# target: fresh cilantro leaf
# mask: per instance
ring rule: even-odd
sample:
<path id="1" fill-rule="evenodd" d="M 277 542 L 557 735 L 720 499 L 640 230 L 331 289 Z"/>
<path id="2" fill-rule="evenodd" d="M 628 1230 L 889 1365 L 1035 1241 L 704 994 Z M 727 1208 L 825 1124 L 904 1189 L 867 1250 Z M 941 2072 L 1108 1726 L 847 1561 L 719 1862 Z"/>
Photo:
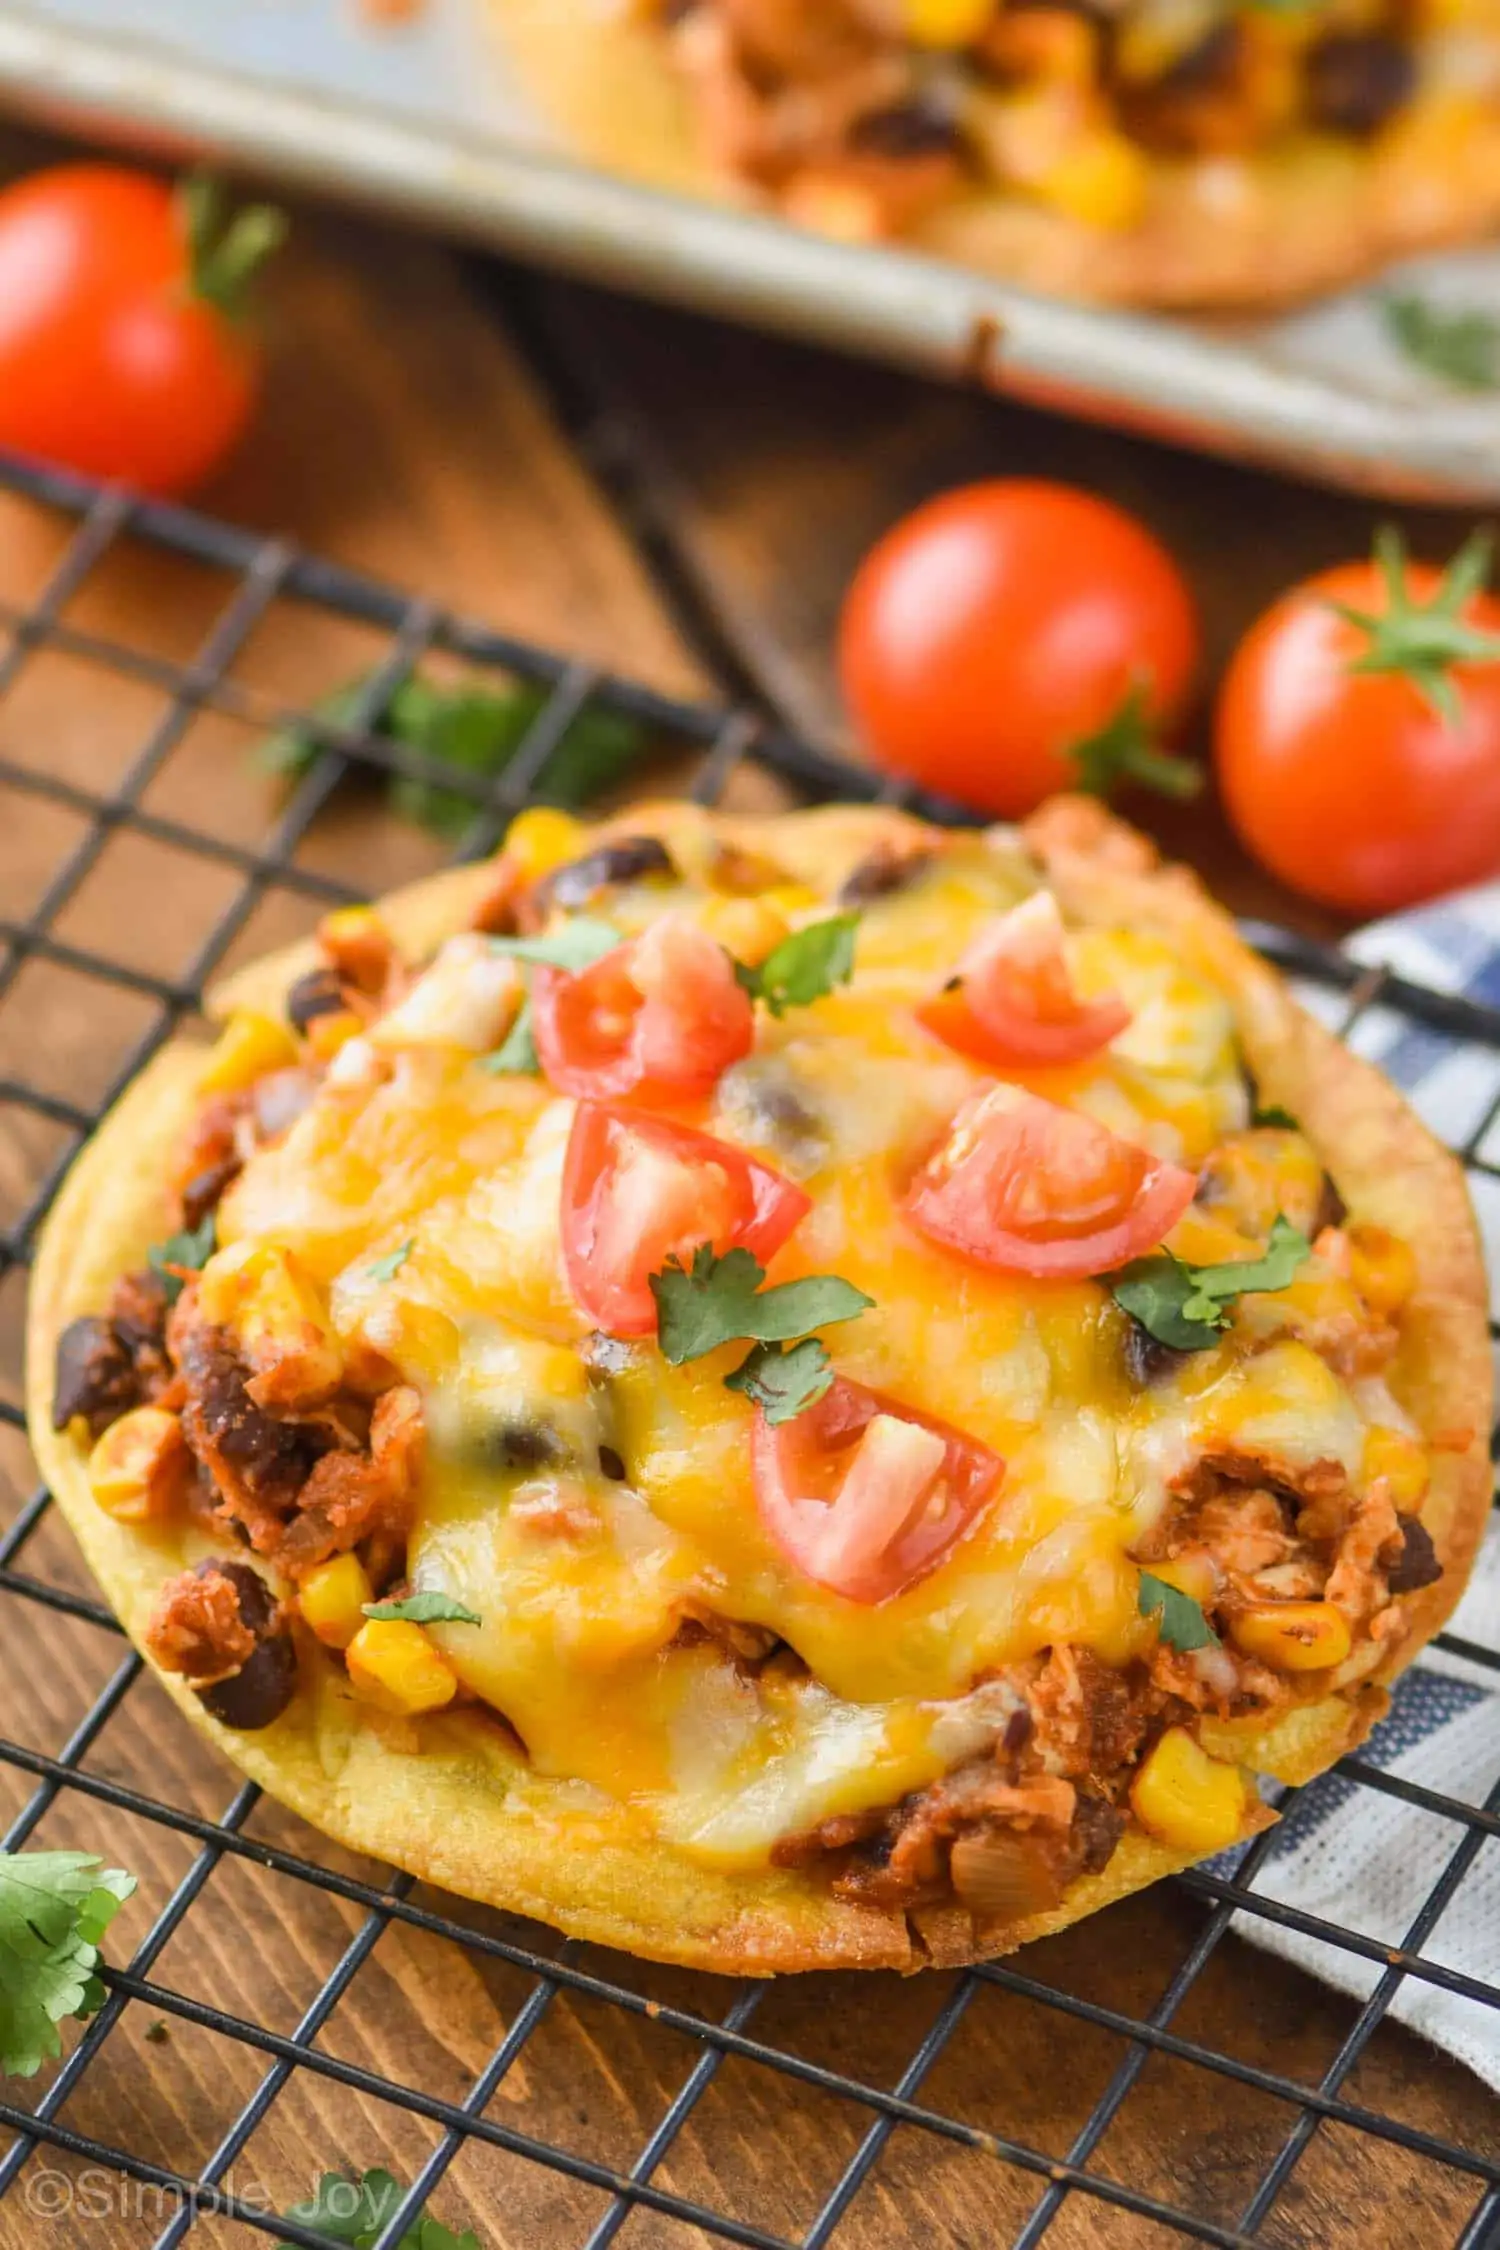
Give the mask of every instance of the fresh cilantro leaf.
<path id="1" fill-rule="evenodd" d="M 148 1264 L 163 1280 L 168 1302 L 174 1305 L 184 1285 L 180 1275 L 167 1270 L 170 1266 L 200 1271 L 214 1253 L 216 1242 L 216 1216 L 211 1210 L 195 1229 L 178 1232 L 159 1244 L 151 1246 L 147 1251 Z"/>
<path id="2" fill-rule="evenodd" d="M 96 1974 L 101 1939 L 122 1902 L 135 1891 L 135 1878 L 119 1870 L 104 1869 L 98 1858 L 79 1852 L 0 1853 L 0 2073 L 29 2077 L 62 2050 L 57 2027 L 66 2017 L 92 2015 L 102 2003 L 105 1989 Z"/>
<path id="3" fill-rule="evenodd" d="M 371 2250 L 400 2204 L 404 2192 L 395 2177 L 384 2169 L 375 2167 L 358 2178 L 331 2172 L 322 2174 L 314 2197 L 287 2210 L 282 2216 L 322 2235 L 328 2242 L 355 2250 Z M 423 2212 L 401 2236 L 399 2250 L 480 2250 L 477 2236 L 469 2229 L 458 2235 Z M 292 2246 L 282 2242 L 276 2250 L 292 2250 Z"/>
<path id="4" fill-rule="evenodd" d="M 826 1395 L 833 1382 L 832 1365 L 825 1346 L 815 1335 L 785 1346 L 765 1343 L 756 1344 L 740 1367 L 725 1377 L 725 1387 L 748 1397 L 761 1408 L 766 1421 L 773 1426 L 786 1422 Z"/>
<path id="5" fill-rule="evenodd" d="M 377 1602 L 363 1605 L 363 1614 L 370 1619 L 406 1621 L 421 1624 L 444 1622 L 458 1622 L 477 1626 L 483 1623 L 482 1617 L 451 1597 L 439 1591 L 419 1591 L 399 1600 Z"/>
<path id="6" fill-rule="evenodd" d="M 1252 1115 L 1252 1124 L 1256 1127 L 1264 1127 L 1301 1131 L 1300 1121 L 1281 1105 L 1255 1106 Z"/>
<path id="7" fill-rule="evenodd" d="M 1385 294 L 1379 305 L 1386 331 L 1412 361 L 1456 389 L 1472 392 L 1500 391 L 1500 319 L 1480 309 L 1441 306 L 1415 292 Z"/>
<path id="8" fill-rule="evenodd" d="M 658 1309 L 658 1337 L 663 1354 L 673 1366 L 701 1357 L 729 1341 L 781 1342 L 799 1338 L 824 1325 L 853 1319 L 875 1301 L 839 1276 L 814 1276 L 762 1289 L 766 1271 L 748 1250 L 736 1247 L 720 1257 L 706 1244 L 701 1244 L 687 1270 L 676 1259 L 648 1278 Z"/>
<path id="9" fill-rule="evenodd" d="M 414 1240 L 409 1238 L 389 1253 L 374 1261 L 367 1268 L 368 1277 L 377 1282 L 383 1283 L 393 1279 L 408 1259 L 414 1247 Z"/>
<path id="10" fill-rule="evenodd" d="M 1179 1651 L 1187 1654 L 1206 1647 L 1219 1645 L 1219 1637 L 1209 1624 L 1201 1606 L 1197 1601 L 1144 1569 L 1139 1578 L 1138 1609 L 1141 1617 L 1157 1617 L 1160 1640 Z"/>
<path id="11" fill-rule="evenodd" d="M 528 964 L 554 966 L 577 974 L 624 943 L 623 933 L 609 922 L 579 914 L 547 934 L 534 937 L 493 937 L 489 942 L 493 952 Z"/>
<path id="12" fill-rule="evenodd" d="M 516 683 L 499 688 L 475 682 L 441 687 L 417 672 L 394 685 L 373 717 L 365 709 L 368 684 L 364 678 L 347 683 L 313 705 L 312 717 L 334 731 L 354 729 L 362 714 L 370 732 L 461 770 L 490 779 L 503 771 L 548 702 L 550 689 L 534 683 Z M 644 745 L 645 731 L 637 720 L 613 710 L 591 705 L 576 714 L 537 777 L 537 788 L 552 801 L 571 809 L 585 804 L 629 771 Z M 449 837 L 460 835 L 481 810 L 478 801 L 430 779 L 392 774 L 386 789 L 392 810 Z M 263 741 L 256 760 L 265 769 L 296 782 L 311 768 L 323 746 L 311 727 L 293 724 Z"/>
<path id="13" fill-rule="evenodd" d="M 1228 1305 L 1244 1293 L 1285 1289 L 1310 1253 L 1308 1238 L 1278 1213 L 1262 1257 L 1195 1268 L 1166 1250 L 1133 1262 L 1108 1281 L 1115 1301 L 1158 1341 L 1177 1350 L 1208 1349 L 1228 1322 Z"/>
<path id="14" fill-rule="evenodd" d="M 478 1067 L 493 1074 L 508 1075 L 539 1075 L 540 1063 L 534 1036 L 529 995 L 524 1001 L 506 1037 L 500 1047 L 478 1058 Z"/>
<path id="15" fill-rule="evenodd" d="M 317 760 L 323 745 L 310 727 L 294 723 L 264 738 L 254 752 L 256 764 L 266 771 L 294 783 L 303 778 Z M 311 707 L 311 716 L 329 729 L 341 732 L 354 730 L 365 703 L 368 683 L 361 677 L 347 683 L 317 700 Z M 379 731 L 384 717 L 383 709 L 366 720 L 371 731 Z"/>
<path id="16" fill-rule="evenodd" d="M 452 688 L 438 688 L 415 674 L 394 696 L 385 728 L 396 740 L 445 763 L 490 778 L 503 771 L 550 699 L 550 687 L 520 682 L 501 690 L 472 683 Z M 636 719 L 600 705 L 586 705 L 571 722 L 539 774 L 536 786 L 550 800 L 571 809 L 586 804 L 631 769 L 644 743 L 644 729 Z M 390 786 L 391 809 L 445 836 L 458 836 L 481 809 L 474 800 L 433 782 L 397 776 Z"/>
<path id="17" fill-rule="evenodd" d="M 542 964 L 577 973 L 614 950 L 624 942 L 623 933 L 606 921 L 579 915 L 547 935 L 528 938 L 492 938 L 493 951 L 531 965 Z M 540 1070 L 529 994 L 500 1047 L 479 1059 L 479 1067 L 496 1074 L 537 1075 Z"/>
<path id="18" fill-rule="evenodd" d="M 850 980 L 853 972 L 858 913 L 847 913 L 827 918 L 787 935 L 756 968 L 735 962 L 735 974 L 742 987 L 755 999 L 763 1001 L 773 1016 L 780 1018 L 789 1007 L 808 1005 Z"/>

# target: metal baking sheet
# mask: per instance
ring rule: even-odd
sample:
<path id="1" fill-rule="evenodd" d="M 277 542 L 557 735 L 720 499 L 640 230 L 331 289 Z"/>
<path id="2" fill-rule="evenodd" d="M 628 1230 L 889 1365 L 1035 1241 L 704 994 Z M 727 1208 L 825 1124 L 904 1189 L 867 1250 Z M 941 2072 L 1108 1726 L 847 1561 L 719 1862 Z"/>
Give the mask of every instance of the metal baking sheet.
<path id="1" fill-rule="evenodd" d="M 427 0 L 407 22 L 377 28 L 347 0 L 0 0 L 0 103 L 44 120 L 170 152 L 213 154 L 271 177 L 384 207 L 584 276 L 982 384 L 1046 406 L 1388 496 L 1461 502 L 1500 499 L 1500 401 L 1454 394 L 1403 361 L 1382 336 L 1377 287 L 1348 292 L 1290 317 L 1228 326 L 1102 311 L 1041 298 L 922 256 L 835 245 L 761 217 L 646 190 L 569 161 L 525 102 L 478 0 Z M 1500 315 L 1500 248 L 1423 260 L 1398 270 L 1398 284 Z"/>

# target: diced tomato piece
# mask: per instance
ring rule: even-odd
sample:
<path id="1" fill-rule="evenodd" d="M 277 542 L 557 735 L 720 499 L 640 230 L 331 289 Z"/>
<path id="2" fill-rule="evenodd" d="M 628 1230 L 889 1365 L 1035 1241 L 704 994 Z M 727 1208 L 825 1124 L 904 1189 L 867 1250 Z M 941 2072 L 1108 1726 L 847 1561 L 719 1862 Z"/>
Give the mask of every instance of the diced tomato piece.
<path id="1" fill-rule="evenodd" d="M 766 1263 L 812 1206 L 803 1190 L 736 1148 L 705 1134 L 627 1108 L 584 1102 L 575 1115 L 565 1160 L 562 1196 L 562 1250 L 569 1287 L 580 1309 L 604 1331 L 621 1337 L 654 1333 L 657 1316 L 648 1278 L 674 1256 L 686 1266 L 699 1245 L 709 1243 L 717 1254 L 741 1246 Z"/>
<path id="2" fill-rule="evenodd" d="M 664 916 L 639 938 L 621 945 L 579 973 L 541 965 L 532 972 L 532 1015 L 537 1051 L 547 1078 L 558 1090 L 584 1100 L 632 1094 L 641 1101 L 684 1099 L 707 1094 L 725 1069 L 750 1051 L 754 1036 L 754 1008 L 723 948 L 684 916 Z"/>
<path id="3" fill-rule="evenodd" d="M 997 1085 L 968 1101 L 954 1120 L 948 1136 L 915 1177 L 904 1199 L 905 1214 L 924 1235 L 980 1265 L 1042 1277 L 1076 1278 L 1103 1274 L 1157 1247 L 1192 1200 L 1196 1174 L 1121 1138 L 1091 1118 L 1007 1085 Z"/>
<path id="4" fill-rule="evenodd" d="M 900 1592 L 934 1568 L 981 1511 L 1000 1483 L 1006 1465 L 996 1453 L 948 1425 L 840 1377 L 821 1401 L 776 1427 L 757 1410 L 751 1447 L 757 1500 L 762 1522 L 779 1549 L 804 1575 L 855 1602 L 874 1605 Z"/>
<path id="5" fill-rule="evenodd" d="M 1117 996 L 1086 1002 L 1076 992 L 1063 950 L 1063 924 L 1052 893 L 1042 890 L 986 927 L 960 960 L 953 980 L 916 1010 L 919 1021 L 954 1050 L 1002 1067 L 1022 1067 L 1074 1062 L 1100 1050 L 1130 1023 L 1130 1011 Z"/>

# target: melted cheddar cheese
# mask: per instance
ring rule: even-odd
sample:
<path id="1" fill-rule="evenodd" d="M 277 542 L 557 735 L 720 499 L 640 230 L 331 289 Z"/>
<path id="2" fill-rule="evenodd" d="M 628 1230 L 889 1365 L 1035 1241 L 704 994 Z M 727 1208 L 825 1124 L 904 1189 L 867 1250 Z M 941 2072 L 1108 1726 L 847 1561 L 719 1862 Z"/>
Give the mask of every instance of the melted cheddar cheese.
<path id="1" fill-rule="evenodd" d="M 325 1296 L 331 1328 L 352 1366 L 373 1358 L 421 1393 L 428 1443 L 407 1569 L 415 1588 L 445 1591 L 483 1620 L 428 1628 L 464 1686 L 511 1722 L 537 1771 L 599 1789 L 683 1850 L 729 1866 L 763 1863 L 777 1840 L 840 1813 L 891 1803 L 991 1742 L 1007 1713 L 991 1675 L 1051 1643 L 1074 1643 L 1121 1663 L 1143 1644 L 1132 1550 L 1159 1519 L 1171 1480 L 1204 1451 L 1234 1445 L 1358 1469 L 1365 1423 L 1352 1391 L 1304 1344 L 1284 1338 L 1247 1357 L 1230 1340 L 1149 1387 L 1127 1381 L 1122 1316 L 1100 1282 L 1035 1282 L 969 1265 L 912 1231 L 897 1208 L 903 1181 L 986 1071 L 942 1047 L 913 1018 L 974 935 L 1035 880 L 1012 855 L 972 837 L 862 911 L 853 983 L 776 1020 L 759 1010 L 754 1053 L 729 1069 L 691 1122 L 761 1158 L 806 1190 L 813 1208 L 769 1266 L 770 1281 L 834 1272 L 870 1294 L 875 1308 L 828 1336 L 838 1371 L 974 1436 L 1007 1463 L 999 1493 L 931 1574 L 874 1608 L 847 1600 L 804 1577 L 765 1532 L 751 1483 L 749 1403 L 723 1386 L 743 1346 L 673 1369 L 651 1339 L 595 1351 L 564 1277 L 558 1226 L 562 1163 L 574 1106 L 536 1077 L 496 1076 L 476 1063 L 475 1012 L 505 996 L 505 982 L 472 939 L 458 940 L 371 1035 L 348 1045 L 291 1131 L 253 1158 L 220 1206 L 221 1258 L 247 1243 L 277 1244 Z M 1096 1059 L 1021 1081 L 1172 1160 L 1194 1167 L 1248 1116 L 1228 1002 L 1153 935 L 1093 928 L 1069 936 L 1070 967 L 1080 992 L 1124 997 L 1130 1027 Z M 682 1624 L 707 1617 L 765 1629 L 802 1660 L 747 1672 Z M 631 934 L 667 905 L 706 905 L 706 883 L 626 886 L 596 909 Z M 1225 1225 L 1195 1210 L 1181 1222 L 1183 1247 L 1203 1257 Z"/>

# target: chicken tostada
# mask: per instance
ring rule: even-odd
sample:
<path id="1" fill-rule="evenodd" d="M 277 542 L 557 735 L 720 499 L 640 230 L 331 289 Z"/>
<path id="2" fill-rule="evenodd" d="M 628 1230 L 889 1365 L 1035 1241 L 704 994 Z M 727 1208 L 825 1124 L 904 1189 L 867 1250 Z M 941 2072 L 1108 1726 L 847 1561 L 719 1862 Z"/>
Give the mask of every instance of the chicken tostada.
<path id="1" fill-rule="evenodd" d="M 1481 236 L 1500 223 L 1500 9 L 1494 0 L 609 0 L 489 0 L 505 40 L 564 134 L 599 161 L 671 187 L 730 194 L 850 241 L 897 239 L 1056 295 L 1155 305 L 1258 305 L 1334 286 L 1390 257 Z"/>
<path id="2" fill-rule="evenodd" d="M 215 996 L 216 1045 L 175 1041 L 143 1073 L 77 1161 L 44 1234 L 31 1303 L 29 1403 L 37 1451 L 100 1583 L 174 1698 L 247 1773 L 329 1835 L 458 1891 L 640 1953 L 736 1972 L 966 1961 L 1056 1929 L 1267 1824 L 1254 1776 L 1306 1779 L 1359 1741 L 1459 1594 L 1487 1509 L 1490 1372 L 1479 1249 L 1461 1172 L 1379 1075 L 1303 1014 L 1195 883 L 1087 800 L 1056 799 L 1022 831 L 943 832 L 889 809 L 834 807 L 755 821 L 654 803 L 591 830 L 544 809 L 520 815 L 498 860 L 326 918 L 315 941 L 235 975 Z"/>

